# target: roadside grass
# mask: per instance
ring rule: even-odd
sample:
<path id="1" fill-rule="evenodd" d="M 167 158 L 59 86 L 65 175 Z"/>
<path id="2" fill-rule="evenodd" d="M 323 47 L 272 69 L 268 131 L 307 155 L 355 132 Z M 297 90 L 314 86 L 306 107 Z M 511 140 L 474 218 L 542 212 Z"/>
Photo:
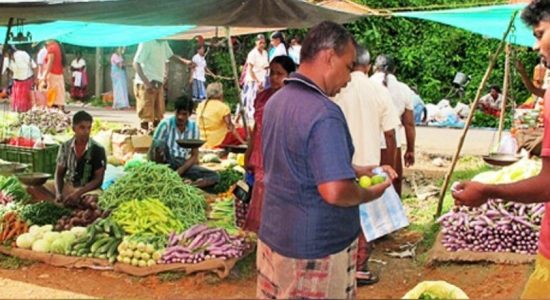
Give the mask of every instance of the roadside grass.
<path id="1" fill-rule="evenodd" d="M 0 268 L 4 269 L 13 270 L 19 269 L 19 268 L 32 265 L 32 264 L 36 263 L 30 260 L 21 259 L 17 257 L 13 256 L 9 256 L 2 254 L 0 254 Z"/>

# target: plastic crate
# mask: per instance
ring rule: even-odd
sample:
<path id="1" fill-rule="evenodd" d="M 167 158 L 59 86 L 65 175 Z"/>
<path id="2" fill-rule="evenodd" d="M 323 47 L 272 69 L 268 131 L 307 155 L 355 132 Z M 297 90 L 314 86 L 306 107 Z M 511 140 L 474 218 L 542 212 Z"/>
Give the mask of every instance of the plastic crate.
<path id="1" fill-rule="evenodd" d="M 4 144 L 0 144 L 0 159 L 8 161 L 29 164 L 34 172 L 40 172 L 54 174 L 56 167 L 56 162 L 59 146 L 60 145 L 48 145 L 43 149 L 37 149 L 20 147 Z"/>

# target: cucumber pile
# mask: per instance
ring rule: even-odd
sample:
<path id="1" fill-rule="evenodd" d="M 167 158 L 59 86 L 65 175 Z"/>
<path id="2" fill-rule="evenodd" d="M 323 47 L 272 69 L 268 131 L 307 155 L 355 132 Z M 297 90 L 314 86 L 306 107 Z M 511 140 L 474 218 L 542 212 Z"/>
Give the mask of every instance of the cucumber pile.
<path id="1" fill-rule="evenodd" d="M 118 255 L 118 251 L 117 248 L 122 241 L 123 240 L 124 232 L 122 228 L 110 219 L 102 219 L 88 227 L 86 235 L 76 241 L 73 245 L 69 254 L 73 256 L 88 257 L 92 257 L 104 259 L 108 259 L 110 263 L 114 263 Z"/>

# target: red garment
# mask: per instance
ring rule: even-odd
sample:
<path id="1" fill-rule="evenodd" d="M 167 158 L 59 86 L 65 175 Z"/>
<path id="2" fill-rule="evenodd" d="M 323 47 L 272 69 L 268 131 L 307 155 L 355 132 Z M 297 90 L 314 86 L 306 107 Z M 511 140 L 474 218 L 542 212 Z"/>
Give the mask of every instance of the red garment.
<path id="1" fill-rule="evenodd" d="M 63 73 L 62 54 L 61 49 L 58 43 L 56 42 L 49 42 L 47 46 L 47 51 L 48 55 L 52 53 L 54 57 L 52 67 L 50 73 L 58 75 L 62 75 Z M 47 63 L 49 59 L 47 55 L 46 59 L 46 63 Z"/>
<path id="2" fill-rule="evenodd" d="M 220 144 L 219 147 L 228 146 L 237 146 L 242 144 L 233 134 L 230 130 L 226 135 L 224 139 Z M 244 129 L 245 128 L 236 128 L 237 134 L 244 140 L 246 140 L 246 133 Z"/>
<path id="3" fill-rule="evenodd" d="M 546 259 L 550 259 L 550 202 L 546 202 L 545 207 L 545 211 L 541 226 L 540 238 L 539 245 L 539 251 Z M 550 89 L 547 89 L 546 93 L 544 97 L 544 132 L 541 155 L 543 157 L 550 157 Z"/>
<path id="4" fill-rule="evenodd" d="M 32 105 L 32 98 L 31 93 L 34 80 L 32 77 L 26 80 L 14 80 L 13 85 L 11 99 L 11 110 L 18 112 L 25 112 L 31 109 Z"/>
<path id="5" fill-rule="evenodd" d="M 356 267 L 357 271 L 362 271 L 367 264 L 368 260 L 370 256 L 369 249 L 369 245 L 362 231 L 360 232 L 358 239 L 358 243 L 357 262 Z"/>
<path id="6" fill-rule="evenodd" d="M 262 143 L 262 130 L 263 114 L 264 108 L 267 102 L 276 91 L 270 88 L 258 94 L 254 103 L 255 111 L 254 115 L 255 129 L 252 135 L 252 140 L 253 148 L 248 163 L 250 168 L 254 174 L 254 185 L 252 190 L 251 201 L 244 227 L 245 230 L 252 231 L 258 233 L 260 225 L 262 204 L 263 204 L 264 186 L 264 173 L 263 166 Z"/>

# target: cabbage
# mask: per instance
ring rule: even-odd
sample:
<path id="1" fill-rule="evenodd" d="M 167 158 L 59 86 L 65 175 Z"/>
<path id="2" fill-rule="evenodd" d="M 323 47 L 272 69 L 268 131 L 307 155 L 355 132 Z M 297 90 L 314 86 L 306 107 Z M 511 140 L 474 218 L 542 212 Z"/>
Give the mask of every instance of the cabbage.
<path id="1" fill-rule="evenodd" d="M 32 247 L 33 243 L 35 240 L 35 235 L 31 233 L 23 233 L 25 234 L 21 234 L 16 240 L 16 246 L 20 248 L 29 249 Z"/>
<path id="2" fill-rule="evenodd" d="M 49 252 L 50 247 L 49 243 L 45 240 L 44 239 L 40 239 L 35 241 L 34 242 L 32 245 L 32 250 L 34 251 L 41 252 L 45 252 L 45 253 Z"/>
<path id="3" fill-rule="evenodd" d="M 66 241 L 60 238 L 52 242 L 52 243 L 49 250 L 53 253 L 60 254 L 65 254 L 65 250 L 67 247 Z"/>
<path id="4" fill-rule="evenodd" d="M 32 225 L 31 227 L 30 225 L 29 232 L 29 233 L 34 234 L 36 234 L 40 232 L 40 229 L 41 227 L 37 225 Z"/>
<path id="5" fill-rule="evenodd" d="M 50 244 L 54 241 L 58 239 L 60 237 L 60 233 L 58 232 L 46 232 L 45 234 L 44 232 L 43 239 L 45 240 Z"/>
<path id="6" fill-rule="evenodd" d="M 88 230 L 84 227 L 76 226 L 71 228 L 70 232 L 74 233 L 76 237 L 81 237 L 85 235 L 87 231 Z"/>

